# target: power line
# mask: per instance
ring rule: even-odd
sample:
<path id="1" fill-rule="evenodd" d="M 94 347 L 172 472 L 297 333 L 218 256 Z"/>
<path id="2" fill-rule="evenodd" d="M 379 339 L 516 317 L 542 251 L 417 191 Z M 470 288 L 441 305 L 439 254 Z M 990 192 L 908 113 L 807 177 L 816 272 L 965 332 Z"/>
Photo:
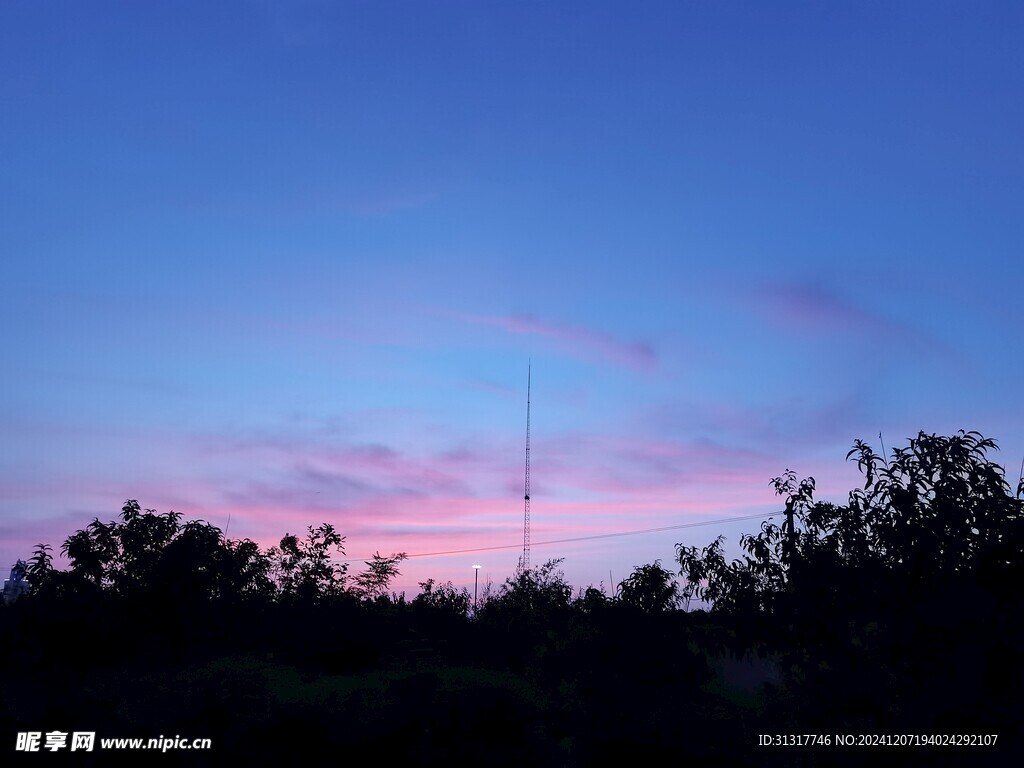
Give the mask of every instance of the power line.
<path id="1" fill-rule="evenodd" d="M 533 546 L 538 546 L 604 539 L 669 531 L 757 519 L 769 519 L 773 514 L 758 514 L 694 522 L 654 528 L 636 530 L 536 542 L 532 542 Z M 435 552 L 407 554 L 407 558 L 431 557 L 519 548 L 519 544 L 512 544 Z M 341 563 L 350 563 L 364 561 L 371 558 L 360 559 L 355 558 L 335 561 Z"/>

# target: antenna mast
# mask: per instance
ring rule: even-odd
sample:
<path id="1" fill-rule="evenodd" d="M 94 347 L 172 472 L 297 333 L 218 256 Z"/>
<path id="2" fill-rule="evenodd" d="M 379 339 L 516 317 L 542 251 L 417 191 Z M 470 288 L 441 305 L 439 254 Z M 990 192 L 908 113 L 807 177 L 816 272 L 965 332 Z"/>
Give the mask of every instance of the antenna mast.
<path id="1" fill-rule="evenodd" d="M 532 362 L 528 367 L 527 420 L 526 433 L 525 473 L 524 496 L 524 527 L 523 552 L 520 563 L 520 571 L 529 570 L 530 552 L 530 393 L 532 373 Z"/>

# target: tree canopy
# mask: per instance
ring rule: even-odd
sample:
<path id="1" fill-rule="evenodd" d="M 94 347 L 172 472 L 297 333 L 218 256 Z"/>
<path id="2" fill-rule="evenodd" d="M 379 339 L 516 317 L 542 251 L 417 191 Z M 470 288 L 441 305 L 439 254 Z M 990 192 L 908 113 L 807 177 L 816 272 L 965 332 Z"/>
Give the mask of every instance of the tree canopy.
<path id="1" fill-rule="evenodd" d="M 635 567 L 633 571 L 619 586 L 619 596 L 624 603 L 635 606 L 648 613 L 657 613 L 672 610 L 678 607 L 680 600 L 679 590 L 672 573 L 661 566 L 661 562 L 658 560 L 653 563 Z"/>
<path id="2" fill-rule="evenodd" d="M 54 570 L 49 545 L 40 544 L 30 562 L 29 575 L 34 593 L 57 595 L 101 592 L 121 596 L 147 594 L 178 599 L 267 595 L 275 589 L 270 577 L 270 563 L 255 542 L 226 540 L 218 528 L 202 520 L 183 522 L 179 513 L 157 514 L 155 510 L 141 508 L 137 500 L 125 501 L 119 520 L 105 523 L 98 519 L 68 537 L 60 548 L 71 564 L 68 571 Z"/>
<path id="3" fill-rule="evenodd" d="M 855 461 L 865 479 L 863 487 L 852 490 L 845 505 L 814 500 L 815 478 L 798 481 L 792 470 L 772 480 L 776 493 L 786 499 L 782 526 L 768 519 L 757 535 L 744 535 L 739 542 L 745 554 L 729 563 L 725 557 L 722 536 L 701 549 L 677 544 L 677 557 L 686 580 L 682 596 L 703 598 L 719 611 L 770 610 L 794 598 L 813 598 L 817 605 L 841 600 L 853 608 L 859 603 L 901 600 L 908 594 L 950 587 L 999 590 L 1020 577 L 1024 560 L 1024 518 L 1021 499 L 1024 480 L 1013 495 L 1001 467 L 989 460 L 989 452 L 998 449 L 995 442 L 974 431 L 949 436 L 921 433 L 887 457 L 876 454 L 866 442 L 857 440 L 846 458 Z"/>

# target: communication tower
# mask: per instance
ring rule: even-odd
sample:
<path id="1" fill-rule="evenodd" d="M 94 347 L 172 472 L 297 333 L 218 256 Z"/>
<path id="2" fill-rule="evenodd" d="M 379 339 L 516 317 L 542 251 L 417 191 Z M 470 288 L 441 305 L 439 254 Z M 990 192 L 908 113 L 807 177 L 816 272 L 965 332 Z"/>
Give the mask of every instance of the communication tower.
<path id="1" fill-rule="evenodd" d="M 524 522 L 523 551 L 518 568 L 521 572 L 529 569 L 530 565 L 530 396 L 532 372 L 532 362 L 528 367 L 527 415 L 526 424 L 525 478 L 524 489 Z"/>

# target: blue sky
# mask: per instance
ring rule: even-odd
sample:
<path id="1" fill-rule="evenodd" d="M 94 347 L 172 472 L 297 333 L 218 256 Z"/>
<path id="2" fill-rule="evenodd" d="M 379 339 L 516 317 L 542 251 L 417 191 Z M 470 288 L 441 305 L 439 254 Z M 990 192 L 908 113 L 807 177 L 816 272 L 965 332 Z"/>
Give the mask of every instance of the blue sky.
<path id="1" fill-rule="evenodd" d="M 267 544 L 326 520 L 347 536 L 347 553 L 447 551 L 521 543 L 526 372 L 533 361 L 533 541 L 657 527 L 778 510 L 768 480 L 788 468 L 818 478 L 820 496 L 842 500 L 858 478 L 843 456 L 857 437 L 897 445 L 914 433 L 977 429 L 998 440 L 1013 479 L 1024 449 L 1019 391 L 1024 177 L 1024 11 L 1014 3 L 218 3 L 34 3 L 0 5 L 0 329 L 6 361 L 0 383 L 0 562 L 27 556 L 40 540 L 55 545 L 95 517 L 113 519 L 125 498 L 210 521 Z M 756 522 L 535 548 L 532 560 L 565 555 L 565 573 L 578 585 L 623 578 L 634 565 L 672 558 L 673 546 L 756 529 Z M 474 560 L 498 583 L 515 568 L 513 549 L 409 561 L 399 585 L 411 590 L 427 576 L 470 584 Z"/>

